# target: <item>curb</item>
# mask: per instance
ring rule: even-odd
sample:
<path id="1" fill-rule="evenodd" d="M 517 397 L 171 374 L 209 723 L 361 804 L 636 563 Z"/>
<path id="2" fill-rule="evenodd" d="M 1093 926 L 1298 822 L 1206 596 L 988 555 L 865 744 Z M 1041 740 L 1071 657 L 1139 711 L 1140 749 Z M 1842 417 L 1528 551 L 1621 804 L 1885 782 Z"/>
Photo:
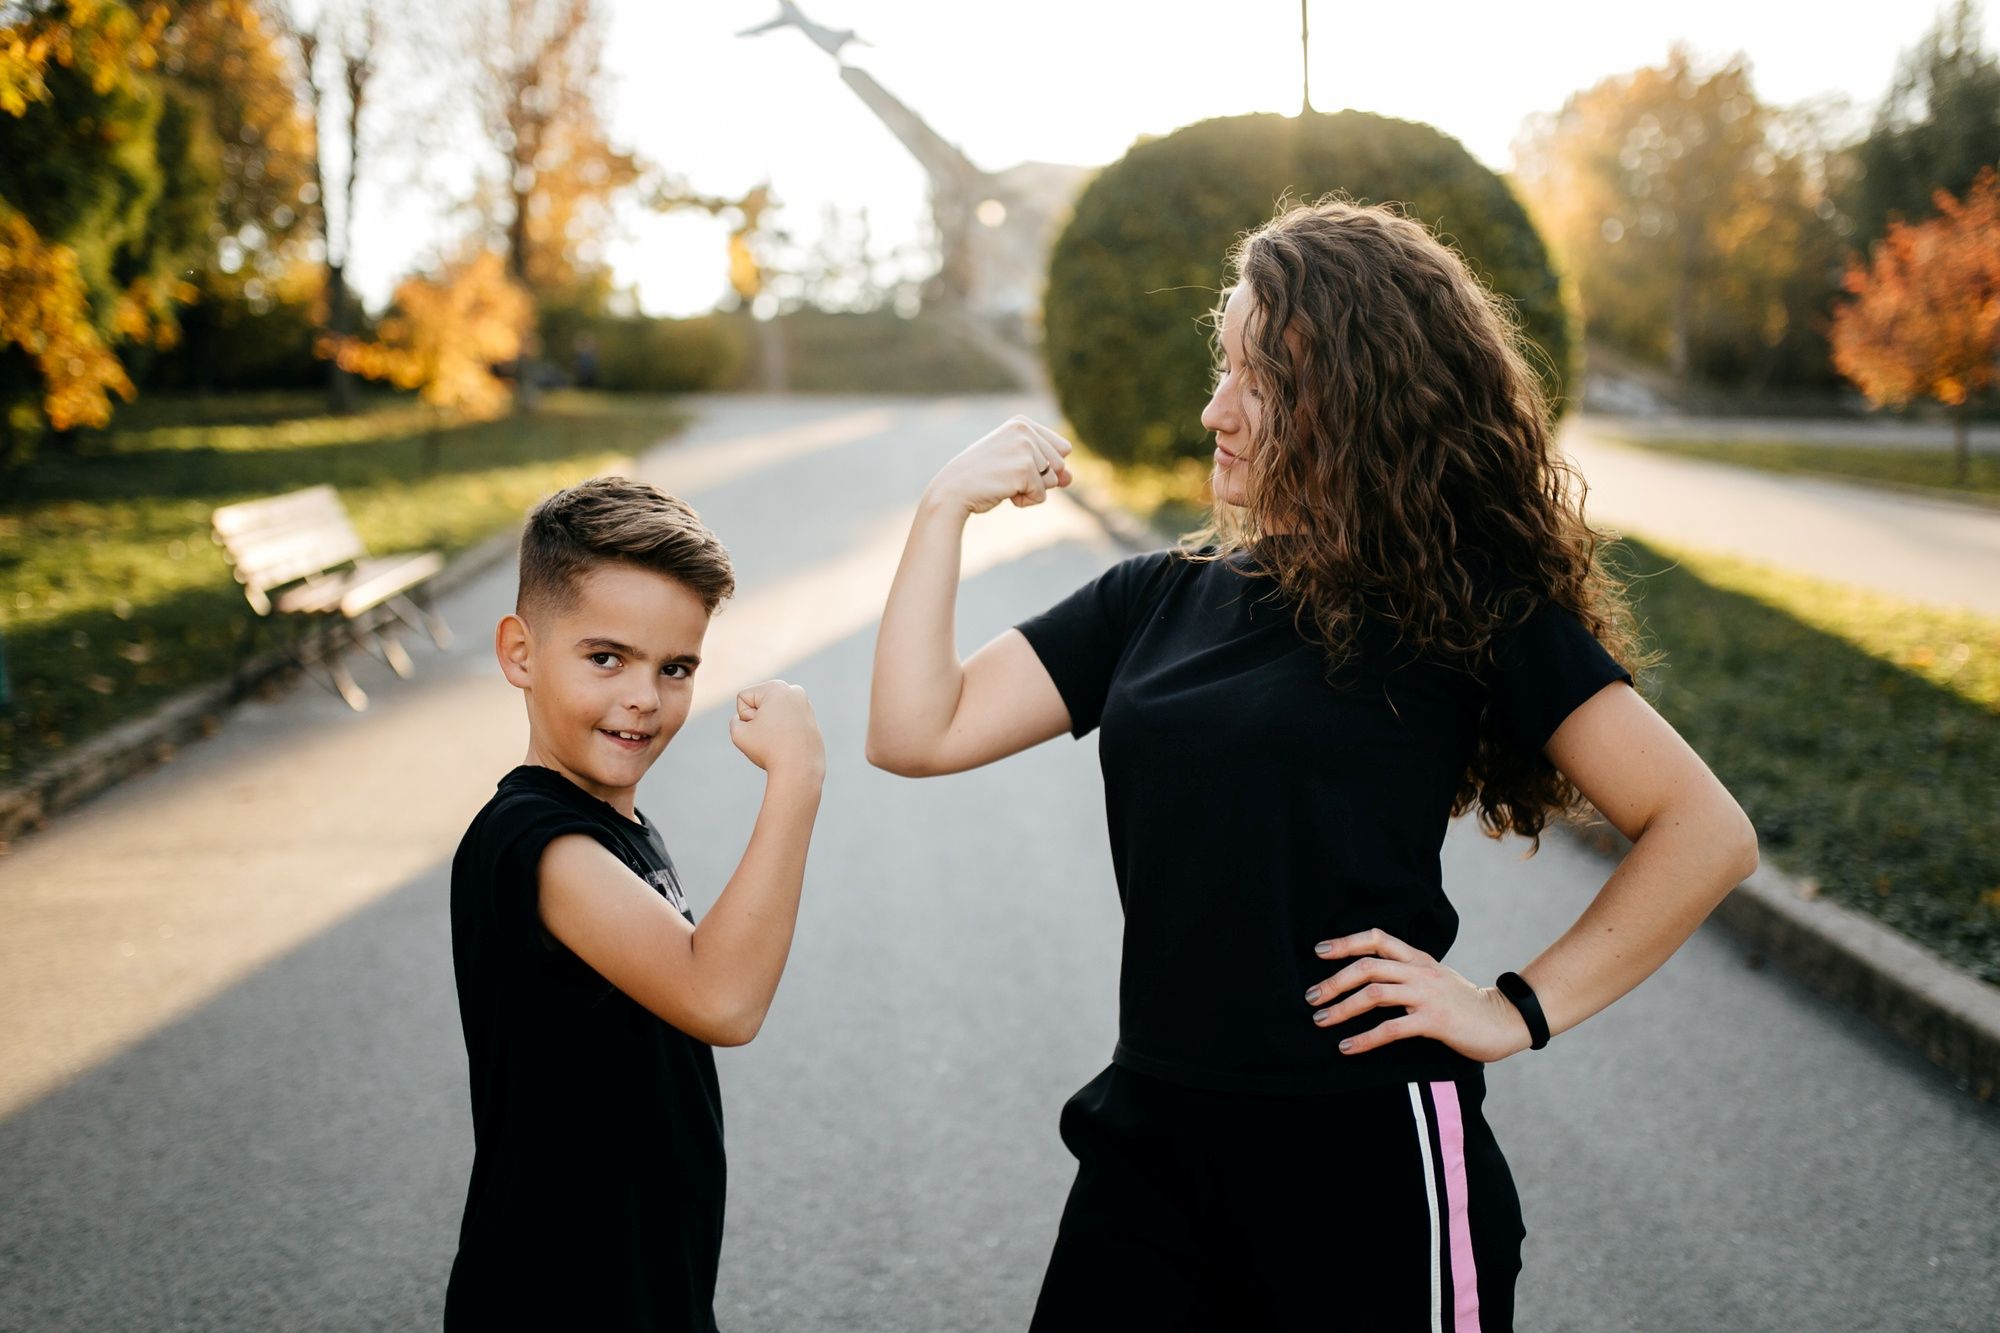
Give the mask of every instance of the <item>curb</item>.
<path id="1" fill-rule="evenodd" d="M 32 772 L 23 781 L 0 789 L 0 852 L 8 842 L 41 827 L 46 821 L 123 780 L 171 760 L 181 746 L 214 734 L 223 715 L 250 695 L 256 686 L 286 671 L 288 656 L 274 648 L 246 661 L 236 679 L 192 687 L 167 699 L 148 713 L 118 725 Z M 516 549 L 520 533 L 518 524 L 457 554 L 430 581 L 430 593 L 445 596 L 494 566 Z"/>
<path id="2" fill-rule="evenodd" d="M 2000 991 L 1870 917 L 1820 897 L 1815 883 L 1793 877 L 1765 862 L 1715 908 L 1712 916 L 1751 947 L 1752 966 L 1770 959 L 1813 990 L 1881 1026 L 1957 1079 L 1981 1102 L 2000 1092 Z M 1111 538 L 1133 552 L 1155 550 L 1173 541 L 1117 506 L 1077 485 L 1064 493 L 1097 520 Z M 1551 824 L 1551 830 L 1601 855 L 1620 858 L 1632 844 L 1609 825 Z"/>

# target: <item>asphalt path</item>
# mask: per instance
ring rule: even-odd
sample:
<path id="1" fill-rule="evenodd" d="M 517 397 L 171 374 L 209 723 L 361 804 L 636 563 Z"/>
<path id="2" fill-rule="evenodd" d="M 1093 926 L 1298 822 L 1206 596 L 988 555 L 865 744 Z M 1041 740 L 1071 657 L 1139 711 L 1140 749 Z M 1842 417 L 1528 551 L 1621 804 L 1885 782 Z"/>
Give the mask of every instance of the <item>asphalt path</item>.
<path id="1" fill-rule="evenodd" d="M 1770 473 L 1621 444 L 1601 418 L 1585 417 L 1564 423 L 1561 445 L 1581 469 L 1588 485 L 1586 512 L 1594 522 L 1622 532 L 1719 552 L 1919 602 L 2000 616 L 2000 511 L 1836 479 Z"/>
<path id="2" fill-rule="evenodd" d="M 419 655 L 415 682 L 361 670 L 374 704 L 359 716 L 311 685 L 238 710 L 217 736 L 16 844 L 0 876 L 0 1329 L 403 1329 L 436 1325 L 472 1150 L 445 913 L 449 855 L 466 821 L 522 750 L 520 702 L 491 664 L 490 628 L 512 599 L 505 567 L 447 599 L 457 647 Z M 776 673 L 808 686 L 829 747 L 829 773 L 794 957 L 765 1031 L 751 1047 L 719 1053 L 732 1164 L 719 1311 L 729 1330 L 1010 1330 L 1024 1328 L 1072 1170 L 1054 1130 L 1062 1100 L 1103 1066 L 1113 1040 L 1118 928 L 1093 742 L 1060 740 L 979 772 L 914 783 L 871 770 L 861 757 L 872 633 L 912 503 L 937 464 L 1022 404 L 1021 400 L 705 399 L 701 424 L 643 459 L 641 473 L 690 497 L 736 555 L 740 593 L 712 626 L 695 715 L 640 790 L 700 908 L 731 871 L 754 816 L 760 775 L 727 744 L 725 702 L 737 686 Z M 1582 1330 L 1989 1329 L 2000 1303 L 2000 1114 L 1885 1037 L 1751 959 L 1729 934 L 1707 927 L 1638 992 L 1547 1048 L 1492 1067 L 1488 1113 L 1512 1162 L 1529 1228 L 1519 1327 Z M 1452 963 L 1481 980 L 1526 961 L 1573 919 L 1611 867 L 1569 840 L 1491 842 L 1460 826 L 1446 842 L 1446 879 L 1465 921 Z M 957 629 L 965 651 L 1067 593 L 1120 554 L 1082 510 L 1064 499 L 973 520 Z M 1342 1156 L 1366 1147 L 1331 1142 L 1299 1171 L 1337 1194 Z M 1327 1248 L 1364 1219 L 1329 1208 Z"/>

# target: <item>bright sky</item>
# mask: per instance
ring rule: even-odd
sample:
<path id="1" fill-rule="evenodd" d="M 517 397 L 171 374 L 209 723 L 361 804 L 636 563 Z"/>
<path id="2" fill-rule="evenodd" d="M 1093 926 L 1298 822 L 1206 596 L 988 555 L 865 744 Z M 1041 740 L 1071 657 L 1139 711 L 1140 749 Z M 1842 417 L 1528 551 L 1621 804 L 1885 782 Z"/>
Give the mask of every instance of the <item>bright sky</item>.
<path id="1" fill-rule="evenodd" d="M 1027 159 L 1097 165 L 1117 159 L 1139 134 L 1160 134 L 1210 116 L 1299 109 L 1298 0 L 1008 0 L 1004 5 L 932 0 L 799 0 L 807 19 L 833 29 L 855 29 L 870 45 L 845 52 L 979 165 L 996 170 Z M 1918 40 L 1943 0 L 1678 0 L 1636 8 L 1589 0 L 1435 0 L 1401 5 L 1311 0 L 1313 105 L 1324 112 L 1350 107 L 1436 125 L 1497 171 L 1510 167 L 1510 144 L 1528 114 L 1558 109 L 1569 94 L 1610 75 L 1661 61 L 1677 38 L 1708 59 L 1746 52 L 1760 97 L 1781 104 L 1829 94 L 1851 98 L 1862 123 L 1887 87 L 1898 53 Z M 913 238 L 927 210 L 923 175 L 903 148 L 838 78 L 836 63 L 793 28 L 740 39 L 733 34 L 775 16 L 777 0 L 611 0 L 607 53 L 614 138 L 710 194 L 734 197 L 767 178 L 785 208 L 771 215 L 781 228 L 809 237 L 830 204 L 849 216 L 865 208 L 879 248 Z M 685 315 L 710 308 L 726 289 L 726 224 L 702 214 L 644 215 L 632 210 L 611 255 L 618 282 L 636 284 L 643 310 Z M 357 282 L 371 305 L 440 238 L 441 221 L 399 213 L 378 193 L 361 218 Z M 1996 42 L 1995 0 L 1979 0 L 1989 48 Z"/>

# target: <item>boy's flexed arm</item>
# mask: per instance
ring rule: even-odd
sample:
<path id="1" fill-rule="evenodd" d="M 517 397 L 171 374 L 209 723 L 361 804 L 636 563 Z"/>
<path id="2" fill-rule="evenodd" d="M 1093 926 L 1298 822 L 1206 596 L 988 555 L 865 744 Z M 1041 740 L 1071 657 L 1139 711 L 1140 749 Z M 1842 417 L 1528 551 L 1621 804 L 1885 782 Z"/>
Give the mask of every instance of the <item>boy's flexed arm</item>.
<path id="1" fill-rule="evenodd" d="M 578 833 L 552 839 L 539 862 L 539 902 L 542 921 L 551 934 L 632 999 L 685 1033 L 711 1045 L 741 1045 L 755 1036 L 773 998 L 792 940 L 807 853 L 825 774 L 824 748 L 811 707 L 802 688 L 774 679 L 739 693 L 730 739 L 767 774 L 764 798 L 740 865 L 699 925 L 694 927 L 596 840 Z"/>

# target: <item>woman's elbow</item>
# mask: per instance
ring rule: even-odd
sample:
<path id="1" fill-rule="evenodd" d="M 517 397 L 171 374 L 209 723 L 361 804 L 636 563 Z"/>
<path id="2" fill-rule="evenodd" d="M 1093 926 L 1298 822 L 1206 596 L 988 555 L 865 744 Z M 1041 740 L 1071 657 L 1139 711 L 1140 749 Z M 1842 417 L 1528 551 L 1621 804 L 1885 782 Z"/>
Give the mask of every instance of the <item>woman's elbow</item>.
<path id="1" fill-rule="evenodd" d="M 1732 797 L 1733 821 L 1736 827 L 1730 842 L 1736 857 L 1733 866 L 1737 884 L 1747 880 L 1757 869 L 1760 863 L 1760 855 L 1758 835 L 1753 823 Z"/>
<path id="2" fill-rule="evenodd" d="M 865 742 L 864 753 L 868 763 L 874 767 L 898 776 L 913 778 L 930 776 L 932 771 L 919 757 L 906 750 L 899 750 L 886 744 L 871 735 Z"/>

